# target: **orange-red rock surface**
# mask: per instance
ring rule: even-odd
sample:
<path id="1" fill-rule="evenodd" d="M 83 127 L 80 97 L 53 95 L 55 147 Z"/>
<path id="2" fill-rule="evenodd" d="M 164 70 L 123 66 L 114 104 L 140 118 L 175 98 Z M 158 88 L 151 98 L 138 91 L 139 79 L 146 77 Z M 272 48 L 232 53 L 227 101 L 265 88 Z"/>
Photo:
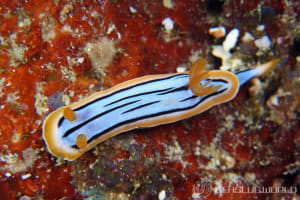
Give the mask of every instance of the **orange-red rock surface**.
<path id="1" fill-rule="evenodd" d="M 299 198 L 300 127 L 299 118 L 300 105 L 299 101 L 300 45 L 300 2 L 292 1 L 265 0 L 261 1 L 175 0 L 132 1 L 128 0 L 91 0 L 81 1 L 45 0 L 1 0 L 0 6 L 0 199 L 152 199 L 222 199 L 292 199 Z M 210 28 L 222 26 L 228 31 L 237 27 L 240 31 L 238 43 L 231 51 L 233 71 L 241 65 L 251 66 L 259 62 L 265 62 L 275 58 L 281 58 L 281 64 L 268 75 L 242 87 L 236 98 L 231 102 L 217 106 L 195 117 L 171 124 L 147 129 L 137 130 L 111 138 L 72 163 L 54 157 L 48 152 L 42 137 L 42 122 L 49 113 L 59 107 L 76 101 L 83 97 L 121 82 L 143 75 L 175 72 L 179 66 L 187 68 L 199 57 L 207 57 L 210 69 L 218 69 L 222 61 L 212 55 L 213 45 L 222 44 L 224 37 L 216 38 L 208 33 Z M 268 187 L 293 188 L 294 192 L 241 192 L 241 189 L 259 189 Z M 272 43 L 267 49 L 261 49 L 253 42 L 267 35 Z M 242 39 L 246 32 L 252 34 L 252 39 Z M 171 27 L 162 22 L 167 18 L 171 19 Z"/>

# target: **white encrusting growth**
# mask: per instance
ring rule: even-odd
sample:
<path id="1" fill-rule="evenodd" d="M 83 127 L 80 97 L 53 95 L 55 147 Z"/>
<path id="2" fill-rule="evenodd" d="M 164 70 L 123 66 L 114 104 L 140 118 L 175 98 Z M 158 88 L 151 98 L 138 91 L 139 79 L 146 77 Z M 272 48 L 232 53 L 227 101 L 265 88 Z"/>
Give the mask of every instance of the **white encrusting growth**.
<path id="1" fill-rule="evenodd" d="M 43 94 L 43 90 L 46 84 L 45 82 L 39 82 L 37 83 L 36 84 L 36 92 L 34 96 L 35 98 L 35 107 L 36 113 L 40 115 L 41 116 L 45 115 L 49 110 L 48 103 L 47 104 L 48 98 L 48 97 Z"/>
<path id="2" fill-rule="evenodd" d="M 105 69 L 110 65 L 114 58 L 117 52 L 117 50 L 115 46 L 115 42 L 105 37 L 101 38 L 100 38 L 96 41 L 92 41 L 88 43 L 84 49 L 84 52 L 87 53 L 91 61 L 92 66 L 94 73 L 95 71 L 95 76 L 99 77 L 99 78 L 105 75 Z"/>
<path id="3" fill-rule="evenodd" d="M 214 36 L 216 38 L 221 38 L 225 36 L 226 32 L 226 30 L 224 26 L 219 26 L 221 27 L 213 27 L 209 29 L 209 34 Z"/>
<path id="4" fill-rule="evenodd" d="M 165 190 L 161 190 L 159 193 L 158 198 L 159 196 L 159 200 L 165 200 L 166 198 L 166 191 Z"/>
<path id="5" fill-rule="evenodd" d="M 163 0 L 163 5 L 165 8 L 172 9 L 174 6 L 174 4 L 172 0 Z"/>
<path id="6" fill-rule="evenodd" d="M 222 45 L 214 45 L 213 48 L 212 54 L 222 60 L 222 66 L 219 68 L 222 70 L 227 70 L 232 69 L 230 70 L 235 71 L 234 69 L 243 64 L 241 60 L 237 58 L 233 58 L 232 53 L 229 51 L 235 47 L 238 40 L 239 34 L 239 30 L 236 28 L 234 28 L 228 33 Z"/>
<path id="7" fill-rule="evenodd" d="M 238 40 L 239 34 L 239 30 L 236 28 L 235 28 L 231 30 L 227 35 L 224 42 L 223 43 L 223 47 L 225 51 L 229 51 L 236 46 L 236 44 Z"/>
<path id="8" fill-rule="evenodd" d="M 260 38 L 256 40 L 255 39 L 255 43 L 254 41 L 256 47 L 263 51 L 265 51 L 270 48 L 271 44 L 270 38 L 268 36 L 264 36 Z"/>
<path id="9" fill-rule="evenodd" d="M 134 14 L 135 13 L 137 13 L 137 11 L 133 6 L 129 6 L 129 11 Z"/>
<path id="10" fill-rule="evenodd" d="M 256 27 L 257 32 L 258 31 L 264 31 L 265 29 L 265 25 L 263 24 L 259 25 Z"/>
<path id="11" fill-rule="evenodd" d="M 217 57 L 221 59 L 222 59 L 222 63 L 224 63 L 233 55 L 229 52 L 224 50 L 224 48 L 220 45 L 217 45 L 213 46 L 213 49 L 212 54 Z"/>
<path id="12" fill-rule="evenodd" d="M 232 49 L 239 50 L 238 48 L 235 48 L 238 41 L 239 35 L 239 31 L 237 28 L 233 28 L 227 35 L 222 45 L 215 45 L 213 46 L 212 55 L 216 56 L 222 60 L 222 64 L 220 67 L 221 70 L 229 70 L 235 72 L 245 70 L 245 65 L 243 61 L 240 57 L 240 53 L 236 51 L 231 52 Z M 258 50 L 256 54 L 258 56 L 264 55 L 266 51 L 270 49 L 271 45 L 272 44 L 270 39 L 267 35 L 263 36 L 260 38 L 256 39 L 251 33 L 247 32 L 245 32 L 241 39 L 241 42 L 245 45 L 250 45 L 249 47 L 253 46 L 254 45 L 256 46 Z M 257 72 L 261 74 L 265 73 L 265 71 L 268 71 L 268 67 L 258 67 Z M 262 31 L 265 29 L 265 25 L 261 25 L 257 27 L 257 31 Z M 278 61 L 277 59 L 276 62 Z"/>
<path id="13" fill-rule="evenodd" d="M 169 17 L 165 18 L 162 22 L 162 24 L 163 24 L 166 31 L 169 32 L 174 28 L 174 24 L 173 20 Z"/>
<path id="14" fill-rule="evenodd" d="M 255 39 L 251 33 L 247 32 L 246 31 L 242 38 L 242 41 L 247 43 L 252 41 L 255 40 Z"/>
<path id="15" fill-rule="evenodd" d="M 179 65 L 176 69 L 176 72 L 179 73 L 186 72 L 187 71 L 186 67 L 180 66 Z"/>

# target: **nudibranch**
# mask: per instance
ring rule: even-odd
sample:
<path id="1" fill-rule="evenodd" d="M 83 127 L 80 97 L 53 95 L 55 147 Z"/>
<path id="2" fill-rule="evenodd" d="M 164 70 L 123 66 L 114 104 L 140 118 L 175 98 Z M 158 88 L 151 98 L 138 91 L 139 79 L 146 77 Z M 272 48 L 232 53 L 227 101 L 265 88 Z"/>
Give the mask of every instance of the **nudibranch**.
<path id="1" fill-rule="evenodd" d="M 62 107 L 51 113 L 45 120 L 43 126 L 43 137 L 47 145 L 48 150 L 55 156 L 72 161 L 76 159 L 99 143 L 115 135 L 137 128 L 150 127 L 170 123 L 194 116 L 210 108 L 215 105 L 229 101 L 234 98 L 238 91 L 240 86 L 252 78 L 263 74 L 273 68 L 280 60 L 276 59 L 251 69 L 234 74 L 230 72 L 215 70 L 205 71 L 206 59 L 198 59 L 191 67 L 189 72 L 154 75 L 149 75 L 124 82 L 113 87 L 107 90 L 96 93 L 74 104 Z"/>

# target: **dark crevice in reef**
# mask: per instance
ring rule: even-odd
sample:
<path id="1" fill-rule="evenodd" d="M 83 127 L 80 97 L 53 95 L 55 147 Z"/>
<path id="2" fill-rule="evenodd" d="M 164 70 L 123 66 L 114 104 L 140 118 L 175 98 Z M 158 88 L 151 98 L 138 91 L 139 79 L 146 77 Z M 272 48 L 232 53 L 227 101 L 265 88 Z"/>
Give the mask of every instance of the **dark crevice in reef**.
<path id="1" fill-rule="evenodd" d="M 222 0 L 206 0 L 206 8 L 208 12 L 208 13 L 213 14 L 218 14 L 222 13 L 223 9 L 223 7 L 224 1 Z"/>

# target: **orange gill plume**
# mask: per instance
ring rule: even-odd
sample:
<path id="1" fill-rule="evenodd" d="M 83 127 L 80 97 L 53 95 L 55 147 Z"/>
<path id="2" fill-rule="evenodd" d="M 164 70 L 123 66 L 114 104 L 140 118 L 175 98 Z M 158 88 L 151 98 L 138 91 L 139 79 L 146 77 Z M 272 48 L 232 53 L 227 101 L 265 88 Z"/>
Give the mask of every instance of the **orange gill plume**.
<path id="1" fill-rule="evenodd" d="M 206 59 L 199 58 L 195 63 L 193 63 L 190 69 L 189 78 L 190 78 L 189 85 L 190 88 L 194 94 L 198 96 L 202 96 L 210 94 L 215 92 L 222 86 L 214 86 L 212 85 L 207 87 L 207 86 L 211 81 L 206 82 L 205 84 L 201 85 L 201 80 L 208 79 L 210 78 L 210 71 L 206 71 L 205 69 L 206 63 Z"/>

